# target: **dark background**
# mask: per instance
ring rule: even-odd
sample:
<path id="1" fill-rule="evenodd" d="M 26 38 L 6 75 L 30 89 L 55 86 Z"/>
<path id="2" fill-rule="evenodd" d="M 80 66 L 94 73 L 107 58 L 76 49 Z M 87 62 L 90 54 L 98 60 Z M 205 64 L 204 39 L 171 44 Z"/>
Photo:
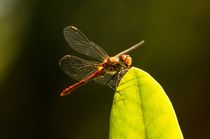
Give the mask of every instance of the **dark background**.
<path id="1" fill-rule="evenodd" d="M 84 32 L 90 39 L 106 50 L 108 54 L 113 55 L 142 40 L 147 41 L 144 45 L 130 54 L 133 58 L 133 65 L 148 72 L 162 85 L 172 102 L 178 118 L 184 137 L 188 139 L 208 138 L 210 130 L 210 52 L 210 1 L 182 0 L 161 0 L 157 1 L 153 0 L 85 0 L 15 0 L 1 0 L 0 3 L 0 139 L 48 139 L 108 139 L 109 118 L 114 91 L 105 86 L 91 82 L 80 88 L 71 95 L 64 97 L 60 97 L 59 94 L 64 88 L 76 82 L 66 76 L 57 63 L 61 57 L 66 54 L 79 55 L 71 49 L 65 41 L 63 35 L 63 28 L 68 25 L 74 25 Z"/>

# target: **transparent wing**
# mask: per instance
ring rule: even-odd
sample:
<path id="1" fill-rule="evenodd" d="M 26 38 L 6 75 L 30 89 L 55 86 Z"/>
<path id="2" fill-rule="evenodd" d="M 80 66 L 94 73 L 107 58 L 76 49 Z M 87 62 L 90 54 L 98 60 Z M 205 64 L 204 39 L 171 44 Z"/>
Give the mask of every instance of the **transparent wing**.
<path id="1" fill-rule="evenodd" d="M 98 67 L 100 64 L 100 63 L 93 61 L 89 61 L 79 58 L 75 56 L 69 55 L 65 55 L 65 56 L 61 58 L 59 64 L 65 73 L 71 77 L 72 78 L 78 81 L 79 81 L 87 77 L 98 69 Z"/>
<path id="2" fill-rule="evenodd" d="M 85 55 L 96 59 L 100 61 L 102 61 L 108 57 L 107 53 L 100 47 L 88 39 L 80 30 L 73 26 L 67 26 L 66 28 L 65 26 L 63 33 L 64 31 L 64 36 L 66 40 L 70 46 L 71 48 L 80 53 Z"/>

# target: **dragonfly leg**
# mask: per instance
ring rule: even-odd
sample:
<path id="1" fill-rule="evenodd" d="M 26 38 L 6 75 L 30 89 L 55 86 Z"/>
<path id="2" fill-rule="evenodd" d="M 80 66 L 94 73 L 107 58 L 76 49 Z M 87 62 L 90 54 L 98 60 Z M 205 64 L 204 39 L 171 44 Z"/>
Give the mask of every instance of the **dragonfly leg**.
<path id="1" fill-rule="evenodd" d="M 117 76 L 119 72 L 116 72 L 106 83 L 109 87 L 116 91 L 117 83 L 117 81 L 116 81 L 114 86 L 113 86 L 109 84 L 111 80 L 112 80 Z"/>
<path id="2" fill-rule="evenodd" d="M 115 91 L 116 91 L 116 88 L 108 84 L 107 84 L 109 87 Z"/>

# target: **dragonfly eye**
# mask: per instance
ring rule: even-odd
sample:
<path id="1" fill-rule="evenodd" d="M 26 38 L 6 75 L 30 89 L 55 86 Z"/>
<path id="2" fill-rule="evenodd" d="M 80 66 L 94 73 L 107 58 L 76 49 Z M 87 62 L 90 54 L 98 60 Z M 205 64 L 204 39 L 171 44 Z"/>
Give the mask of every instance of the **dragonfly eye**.
<path id="1" fill-rule="evenodd" d="M 120 60 L 127 66 L 125 67 L 129 67 L 132 63 L 132 58 L 128 55 L 122 54 L 121 56 L 120 54 Z"/>
<path id="2" fill-rule="evenodd" d="M 127 66 L 131 66 L 132 62 L 132 58 L 129 56 L 128 56 L 125 61 L 125 63 Z"/>

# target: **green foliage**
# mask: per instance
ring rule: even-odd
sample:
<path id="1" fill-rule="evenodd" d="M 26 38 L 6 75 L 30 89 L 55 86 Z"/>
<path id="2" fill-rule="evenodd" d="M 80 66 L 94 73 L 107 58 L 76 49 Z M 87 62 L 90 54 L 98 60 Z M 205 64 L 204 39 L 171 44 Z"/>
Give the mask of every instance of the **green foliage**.
<path id="1" fill-rule="evenodd" d="M 114 97 L 111 113 L 110 126 L 110 131 L 109 135 L 110 139 L 182 139 L 183 137 L 174 111 L 171 103 L 169 99 L 162 88 L 157 81 L 156 81 L 146 72 L 136 68 L 131 68 L 125 75 L 120 82 Z"/>

